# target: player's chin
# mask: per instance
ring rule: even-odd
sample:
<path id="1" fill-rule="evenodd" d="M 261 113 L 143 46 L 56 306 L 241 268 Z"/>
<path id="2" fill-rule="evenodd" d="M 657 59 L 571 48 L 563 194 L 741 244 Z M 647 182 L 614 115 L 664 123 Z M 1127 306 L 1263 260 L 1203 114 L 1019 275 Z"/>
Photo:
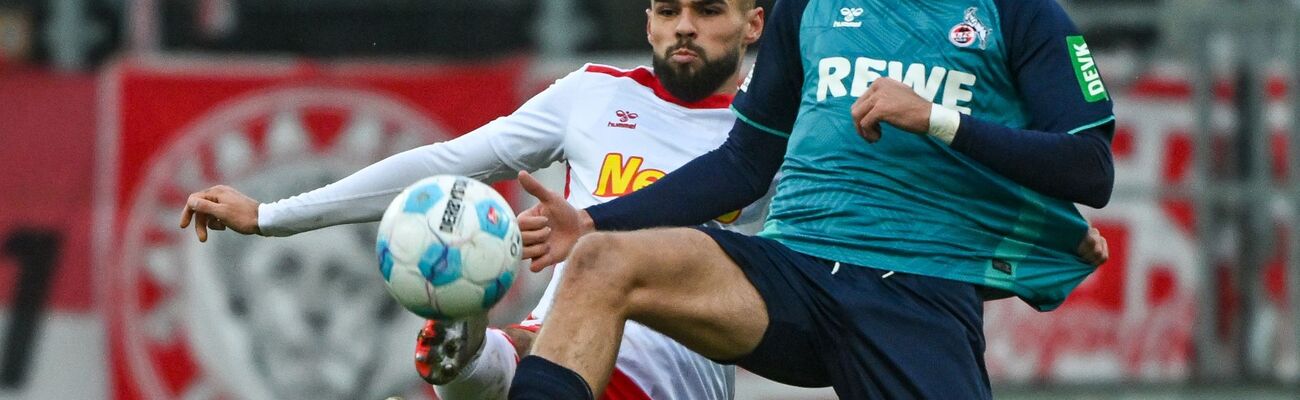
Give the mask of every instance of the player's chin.
<path id="1" fill-rule="evenodd" d="M 691 76 L 699 72 L 704 67 L 704 60 L 698 57 L 694 57 L 690 61 L 682 62 L 671 60 L 666 64 L 678 75 L 683 76 Z"/>

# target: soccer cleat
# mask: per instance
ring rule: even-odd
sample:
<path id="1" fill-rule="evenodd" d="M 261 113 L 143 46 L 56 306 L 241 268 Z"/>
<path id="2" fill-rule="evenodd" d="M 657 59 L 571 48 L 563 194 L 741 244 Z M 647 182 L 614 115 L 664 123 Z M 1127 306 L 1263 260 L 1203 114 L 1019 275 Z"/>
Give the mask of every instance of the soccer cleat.
<path id="1" fill-rule="evenodd" d="M 415 367 L 420 376 L 427 382 L 434 385 L 444 385 L 458 377 L 462 370 L 474 360 L 482 350 L 488 321 L 486 314 L 459 320 L 428 320 L 418 334 L 415 355 Z"/>

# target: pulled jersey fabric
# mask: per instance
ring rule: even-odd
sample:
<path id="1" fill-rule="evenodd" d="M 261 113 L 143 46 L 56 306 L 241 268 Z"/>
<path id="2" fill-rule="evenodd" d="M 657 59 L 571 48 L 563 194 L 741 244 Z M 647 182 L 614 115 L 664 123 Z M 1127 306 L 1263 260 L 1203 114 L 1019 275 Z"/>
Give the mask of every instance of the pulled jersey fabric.
<path id="1" fill-rule="evenodd" d="M 845 263 L 958 280 L 1010 291 L 1042 310 L 1054 309 L 1093 268 L 1074 254 L 1087 226 L 1071 202 L 1041 195 L 936 139 L 882 125 L 883 139 L 871 145 L 857 137 L 849 107 L 873 80 L 888 76 L 909 85 L 925 99 L 985 121 L 1012 128 L 1071 134 L 1113 122 L 1110 103 L 1082 37 L 1053 1 L 947 0 L 943 1 L 815 0 L 783 2 L 773 16 L 759 64 L 733 106 L 739 119 L 768 133 L 789 138 L 776 196 L 763 236 L 775 239 L 797 251 Z M 762 57 L 769 54 L 780 58 L 764 64 Z"/>

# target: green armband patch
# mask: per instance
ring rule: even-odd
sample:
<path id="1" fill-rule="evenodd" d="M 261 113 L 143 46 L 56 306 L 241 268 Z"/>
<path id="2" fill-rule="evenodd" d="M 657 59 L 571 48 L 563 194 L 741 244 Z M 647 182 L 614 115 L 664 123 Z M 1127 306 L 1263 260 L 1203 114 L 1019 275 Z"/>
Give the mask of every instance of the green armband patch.
<path id="1" fill-rule="evenodd" d="M 1086 102 L 1096 102 L 1109 99 L 1108 95 L 1092 55 L 1083 37 L 1079 35 L 1066 37 L 1068 52 L 1072 55 L 1071 59 L 1077 79 Z"/>

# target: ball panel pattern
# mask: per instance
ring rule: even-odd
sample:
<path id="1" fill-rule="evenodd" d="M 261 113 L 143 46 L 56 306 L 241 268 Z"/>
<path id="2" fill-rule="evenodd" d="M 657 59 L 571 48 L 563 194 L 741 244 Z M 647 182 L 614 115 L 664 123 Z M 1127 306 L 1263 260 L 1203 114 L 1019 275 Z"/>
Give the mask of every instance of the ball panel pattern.
<path id="1" fill-rule="evenodd" d="M 419 262 L 418 267 L 424 277 L 436 287 L 451 283 L 461 278 L 462 270 L 462 259 L 460 249 L 449 247 L 439 242 L 429 244 Z"/>
<path id="2" fill-rule="evenodd" d="M 437 184 L 426 184 L 425 185 L 415 186 L 411 188 L 405 199 L 403 209 L 404 212 L 420 214 L 426 213 L 443 197 L 443 191 Z"/>
<path id="3" fill-rule="evenodd" d="M 392 221 L 391 230 L 386 237 L 381 235 L 381 240 L 387 240 L 392 258 L 399 264 L 410 265 L 417 263 L 424 252 L 425 247 L 430 239 L 431 233 L 421 219 L 415 218 L 397 218 Z"/>
<path id="4" fill-rule="evenodd" d="M 407 309 L 425 318 L 438 319 L 462 318 L 484 313 L 504 297 L 515 280 L 515 269 L 519 264 L 521 239 L 514 213 L 503 197 L 489 186 L 466 177 L 450 176 L 435 176 L 416 183 L 399 194 L 388 207 L 381 222 L 376 247 L 376 254 L 381 274 L 387 282 L 390 293 Z"/>
<path id="5" fill-rule="evenodd" d="M 435 288 L 435 305 L 441 314 L 454 317 L 463 317 L 475 315 L 485 311 L 480 300 L 484 295 L 484 288 L 464 280 L 459 280 L 449 284 Z"/>
<path id="6" fill-rule="evenodd" d="M 494 281 L 484 287 L 485 291 L 483 298 L 482 308 L 486 309 L 490 308 L 502 299 L 512 285 L 514 280 L 514 269 L 507 269 L 507 271 Z"/>
<path id="7" fill-rule="evenodd" d="M 393 265 L 392 255 L 388 245 L 388 241 L 382 237 L 377 240 L 376 251 L 378 258 L 380 270 L 381 274 L 386 282 L 390 280 L 391 272 Z"/>
<path id="8" fill-rule="evenodd" d="M 503 209 L 496 200 L 485 200 L 480 202 L 475 206 L 478 214 L 479 229 L 500 239 L 504 239 L 507 232 L 511 225 L 512 219 L 507 213 L 502 212 Z"/>

